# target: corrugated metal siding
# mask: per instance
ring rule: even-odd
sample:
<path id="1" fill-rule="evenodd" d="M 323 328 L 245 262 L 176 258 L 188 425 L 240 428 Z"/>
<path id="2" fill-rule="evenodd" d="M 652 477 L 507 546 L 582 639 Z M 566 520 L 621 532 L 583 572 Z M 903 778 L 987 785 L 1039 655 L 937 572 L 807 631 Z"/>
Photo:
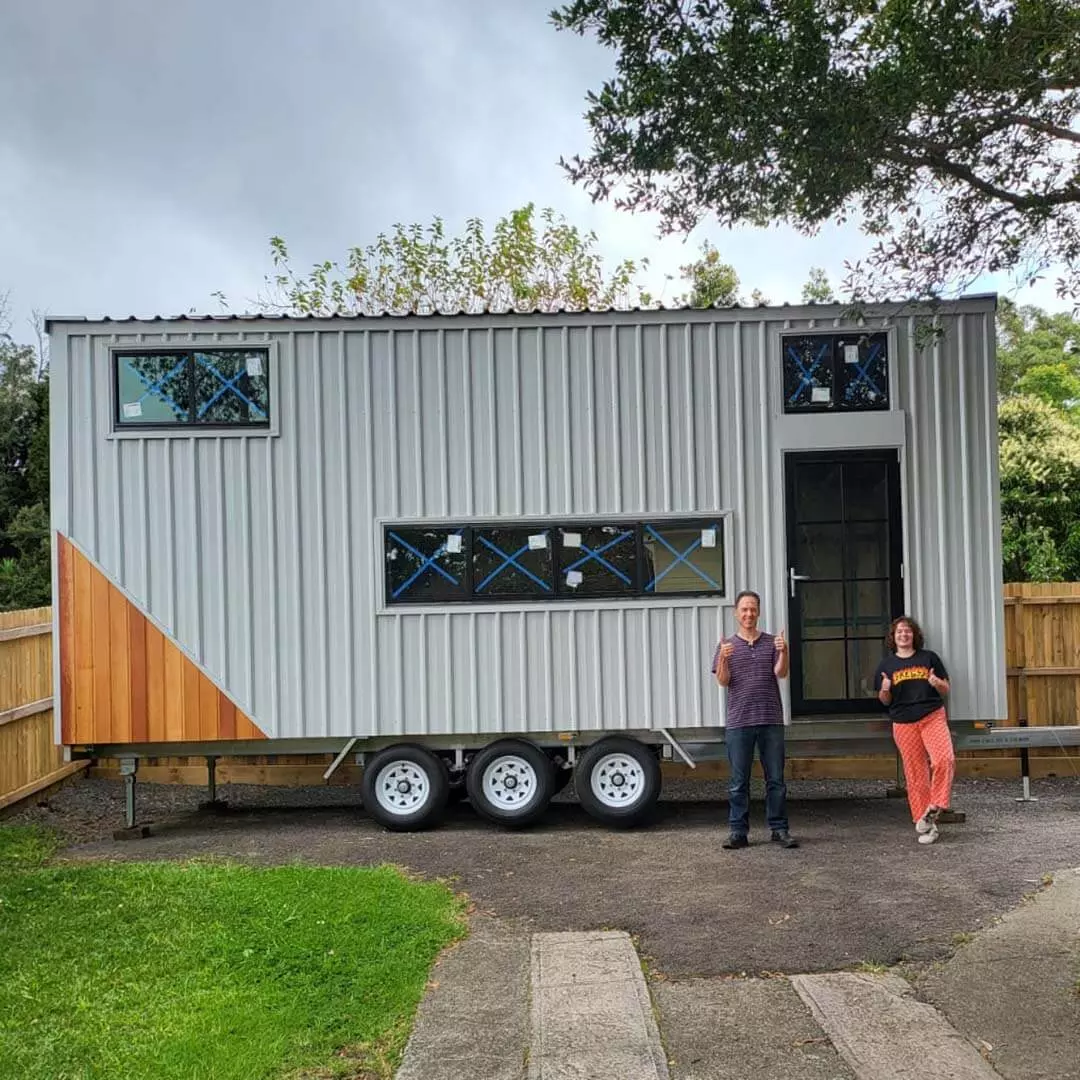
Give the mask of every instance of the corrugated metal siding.
<path id="1" fill-rule="evenodd" d="M 54 326 L 54 521 L 272 737 L 697 726 L 719 722 L 719 700 L 706 671 L 726 607 L 695 601 L 491 610 L 377 612 L 382 562 L 375 522 L 379 518 L 478 518 L 729 512 L 731 588 L 755 587 L 763 594 L 763 625 L 776 628 L 786 621 L 782 438 L 785 432 L 775 334 L 784 328 L 832 328 L 834 319 L 741 319 L 737 312 L 677 314 L 658 312 L 618 316 L 257 323 Z M 897 407 L 909 410 L 905 458 L 910 605 L 957 676 L 953 708 L 958 718 L 1004 716 L 998 529 L 988 517 L 996 500 L 992 314 L 987 309 L 947 319 L 945 339 L 931 352 L 915 352 L 907 319 L 895 326 Z M 278 343 L 277 435 L 110 439 L 109 344 L 267 342 Z M 844 418 L 819 418 L 842 443 Z"/>

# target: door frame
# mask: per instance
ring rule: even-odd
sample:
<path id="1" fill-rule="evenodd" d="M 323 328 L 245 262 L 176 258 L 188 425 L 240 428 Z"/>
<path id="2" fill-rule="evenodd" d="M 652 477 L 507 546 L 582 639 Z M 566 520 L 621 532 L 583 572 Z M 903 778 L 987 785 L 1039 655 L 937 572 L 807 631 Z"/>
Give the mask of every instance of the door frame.
<path id="1" fill-rule="evenodd" d="M 786 603 L 790 650 L 790 693 L 793 718 L 833 715 L 856 715 L 877 714 L 878 707 L 873 699 L 806 700 L 802 696 L 802 639 L 798 588 L 789 576 L 795 566 L 795 468 L 799 463 L 812 462 L 823 464 L 877 461 L 886 463 L 888 479 L 888 564 L 892 618 L 903 614 L 905 601 L 904 539 L 906 535 L 902 483 L 902 454 L 900 448 L 880 446 L 837 450 L 787 450 L 783 456 L 783 481 L 785 516 L 785 561 L 783 565 L 783 586 Z"/>

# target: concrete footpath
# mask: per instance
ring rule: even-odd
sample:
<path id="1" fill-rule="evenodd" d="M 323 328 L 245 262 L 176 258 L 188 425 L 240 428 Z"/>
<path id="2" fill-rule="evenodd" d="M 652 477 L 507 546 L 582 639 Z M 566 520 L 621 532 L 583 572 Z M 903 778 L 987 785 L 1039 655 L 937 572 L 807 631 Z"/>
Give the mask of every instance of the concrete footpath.
<path id="1" fill-rule="evenodd" d="M 397 1080 L 669 1080 L 920 1080 L 928 1076 L 965 1080 L 1080 1080 L 1080 869 L 1056 873 L 1054 882 L 959 948 L 948 961 L 924 965 L 815 974 L 777 973 L 755 978 L 727 977 L 668 981 L 658 972 L 646 978 L 629 935 L 615 931 L 531 935 L 525 925 L 477 915 L 470 938 L 444 955 L 435 969 Z"/>

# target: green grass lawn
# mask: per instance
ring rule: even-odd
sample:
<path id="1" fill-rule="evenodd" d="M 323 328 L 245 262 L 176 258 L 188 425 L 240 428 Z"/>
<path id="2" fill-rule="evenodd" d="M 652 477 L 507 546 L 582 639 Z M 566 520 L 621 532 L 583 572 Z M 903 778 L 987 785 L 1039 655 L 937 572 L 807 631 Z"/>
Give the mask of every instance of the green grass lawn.
<path id="1" fill-rule="evenodd" d="M 38 829 L 0 826 L 0 1077 L 24 1080 L 241 1080 L 389 1076 L 397 1063 L 434 959 L 445 945 L 465 933 L 460 904 L 442 885 L 412 883 L 394 868 L 342 869 L 293 866 L 268 869 L 201 863 L 44 865 L 57 848 L 54 838 Z"/>

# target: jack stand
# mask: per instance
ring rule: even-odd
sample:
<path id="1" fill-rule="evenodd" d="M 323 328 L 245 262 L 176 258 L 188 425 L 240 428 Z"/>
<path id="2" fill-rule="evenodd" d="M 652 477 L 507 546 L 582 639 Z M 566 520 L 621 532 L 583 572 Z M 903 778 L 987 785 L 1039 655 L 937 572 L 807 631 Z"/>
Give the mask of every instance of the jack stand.
<path id="1" fill-rule="evenodd" d="M 214 756 L 207 756 L 208 780 L 208 788 L 209 800 L 199 805 L 200 812 L 221 813 L 228 809 L 227 802 L 217 798 L 216 774 L 216 766 L 218 758 Z"/>
<path id="2" fill-rule="evenodd" d="M 1038 801 L 1037 797 L 1031 795 L 1030 788 L 1029 754 L 1027 748 L 1021 748 L 1022 795 L 1014 801 L 1025 803 Z"/>
<path id="3" fill-rule="evenodd" d="M 135 793 L 136 789 L 136 774 L 139 761 L 135 758 L 125 758 L 120 760 L 120 774 L 124 777 L 125 789 L 125 828 L 114 831 L 113 838 L 117 840 L 128 840 L 148 837 L 151 833 L 150 825 L 135 825 L 136 807 Z"/>

